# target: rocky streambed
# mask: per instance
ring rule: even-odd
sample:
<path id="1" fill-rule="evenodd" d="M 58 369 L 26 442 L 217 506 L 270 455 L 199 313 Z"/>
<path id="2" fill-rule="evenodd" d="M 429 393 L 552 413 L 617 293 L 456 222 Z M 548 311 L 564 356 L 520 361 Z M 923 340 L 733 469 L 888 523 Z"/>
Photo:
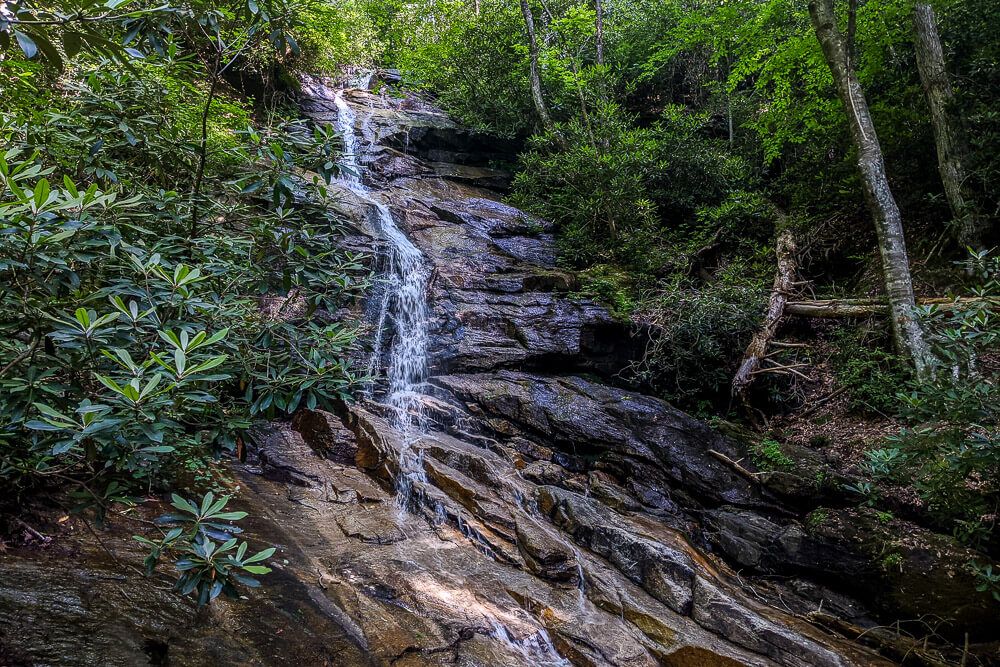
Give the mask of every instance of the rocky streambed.
<path id="1" fill-rule="evenodd" d="M 420 253 L 427 310 L 424 367 L 409 377 L 405 402 L 376 386 L 370 399 L 343 406 L 338 414 L 302 411 L 290 422 L 256 426 L 250 460 L 234 469 L 251 534 L 280 548 L 264 588 L 196 615 L 191 604 L 133 570 L 142 557 L 122 530 L 99 535 L 81 529 L 57 550 L 0 556 L 0 640 L 13 664 L 590 665 L 781 665 L 790 667 L 889 664 L 920 648 L 871 620 L 882 610 L 918 615 L 943 608 L 972 625 L 989 615 L 990 601 L 957 593 L 962 575 L 936 559 L 903 558 L 911 591 L 880 603 L 882 591 L 898 585 L 870 566 L 861 530 L 853 541 L 832 530 L 808 529 L 788 501 L 822 502 L 825 495 L 805 482 L 810 473 L 757 476 L 740 445 L 657 399 L 620 386 L 614 378 L 637 349 L 629 330 L 596 304 L 572 297 L 577 278 L 557 267 L 551 226 L 501 202 L 506 175 L 487 166 L 505 147 L 458 127 L 438 111 L 416 100 L 308 81 L 302 108 L 314 121 L 347 124 L 356 132 L 359 182 L 334 183 L 330 199 L 354 224 L 354 247 L 381 246 L 381 271 L 393 261 L 383 213 Z M 374 368 L 392 365 L 399 315 L 378 292 L 369 311 L 388 303 L 382 341 L 371 353 Z M 831 508 L 829 521 L 862 526 L 856 510 Z"/>

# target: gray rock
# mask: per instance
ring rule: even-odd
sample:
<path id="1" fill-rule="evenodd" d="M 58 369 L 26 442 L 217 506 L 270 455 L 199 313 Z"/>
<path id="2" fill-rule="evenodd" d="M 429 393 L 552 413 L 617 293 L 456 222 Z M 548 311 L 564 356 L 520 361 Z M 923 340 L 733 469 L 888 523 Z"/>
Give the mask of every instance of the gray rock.
<path id="1" fill-rule="evenodd" d="M 354 434 L 348 429 L 344 425 L 338 417 L 322 410 L 300 409 L 294 416 L 292 420 L 292 426 L 312 449 L 321 456 L 341 463 L 354 463 L 358 448 Z"/>
<path id="2" fill-rule="evenodd" d="M 496 373 L 438 376 L 431 381 L 462 402 L 477 404 L 488 417 L 498 417 L 516 424 L 520 431 L 561 449 L 593 458 L 596 465 L 669 495 L 672 489 L 680 488 L 703 499 L 721 503 L 754 504 L 759 497 L 749 481 L 708 454 L 708 450 L 715 450 L 736 459 L 741 457 L 734 443 L 720 436 L 704 425 L 659 400 L 636 393 L 599 384 L 577 377 L 558 378 L 510 371 Z"/>

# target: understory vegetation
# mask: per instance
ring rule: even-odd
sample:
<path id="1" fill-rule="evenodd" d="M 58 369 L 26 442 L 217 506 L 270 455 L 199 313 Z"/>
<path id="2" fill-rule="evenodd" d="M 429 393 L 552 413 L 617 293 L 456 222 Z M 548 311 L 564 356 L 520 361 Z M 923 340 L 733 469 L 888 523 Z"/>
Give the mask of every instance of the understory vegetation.
<path id="1" fill-rule="evenodd" d="M 0 481 L 7 510 L 40 491 L 70 490 L 77 506 L 103 514 L 172 487 L 208 494 L 197 505 L 174 498 L 180 512 L 201 506 L 192 527 L 167 531 L 153 553 L 180 552 L 178 588 L 205 603 L 259 572 L 271 549 L 250 558 L 222 523 L 243 514 L 221 512 L 225 499 L 213 500 L 210 489 L 227 489 L 226 475 L 214 462 L 226 451 L 241 456 L 252 419 L 290 413 L 300 406 L 325 406 L 348 395 L 360 376 L 346 360 L 356 338 L 356 325 L 333 314 L 360 294 L 369 278 L 360 258 L 337 248 L 343 225 L 325 204 L 324 181 L 332 176 L 340 141 L 328 128 L 304 126 L 274 85 L 276 71 L 288 81 L 297 66 L 320 67 L 354 57 L 344 37 L 346 17 L 319 3 L 265 5 L 249 3 L 138 7 L 83 2 L 55 9 L 28 4 L 4 5 L 0 17 L 0 410 Z"/>

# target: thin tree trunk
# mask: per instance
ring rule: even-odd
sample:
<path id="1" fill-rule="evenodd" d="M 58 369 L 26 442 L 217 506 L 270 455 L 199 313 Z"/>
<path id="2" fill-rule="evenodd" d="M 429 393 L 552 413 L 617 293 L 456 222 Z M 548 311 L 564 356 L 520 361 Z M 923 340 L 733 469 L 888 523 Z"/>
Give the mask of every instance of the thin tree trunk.
<path id="1" fill-rule="evenodd" d="M 858 154 L 858 166 L 861 173 L 864 193 L 876 227 L 884 277 L 885 290 L 892 314 L 892 329 L 897 348 L 911 361 L 918 378 L 925 379 L 931 375 L 936 360 L 927 342 L 921 325 L 915 314 L 914 296 L 900 212 L 889 185 L 880 145 L 864 94 L 850 60 L 850 48 L 837 25 L 833 0 L 810 0 L 809 7 L 815 31 L 848 117 L 851 136 Z"/>
<path id="2" fill-rule="evenodd" d="M 539 52 L 533 15 L 527 0 L 519 0 L 528 35 L 530 62 L 530 85 L 534 105 L 542 123 L 546 130 L 554 132 L 554 124 L 548 110 L 544 99 L 539 71 Z"/>
<path id="3" fill-rule="evenodd" d="M 604 49 L 603 10 L 603 4 L 602 0 L 595 0 L 596 20 L 596 59 L 597 65 L 604 65 Z"/>
<path id="4" fill-rule="evenodd" d="M 583 90 L 579 71 L 575 57 L 571 57 L 572 68 L 574 75 L 578 95 L 578 99 L 581 106 L 581 112 L 590 141 L 591 147 L 597 152 L 598 148 L 589 115 Z"/>
<path id="5" fill-rule="evenodd" d="M 930 110 L 930 116 L 935 138 L 939 171 L 954 222 L 955 239 L 963 247 L 968 246 L 978 250 L 982 248 L 982 238 L 986 222 L 985 217 L 979 214 L 974 203 L 964 190 L 963 186 L 966 176 L 963 162 L 967 154 L 965 141 L 959 124 L 954 122 L 949 113 L 954 101 L 953 92 L 946 69 L 942 45 L 936 23 L 935 11 L 928 3 L 919 2 L 915 4 L 913 20 L 916 59 L 920 77 Z"/>
<path id="6" fill-rule="evenodd" d="M 731 65 L 730 58 L 727 54 L 726 61 L 726 74 L 724 82 L 726 89 L 727 122 L 728 128 L 728 142 L 731 147 L 734 143 L 734 123 L 732 105 L 732 93 L 729 87 L 729 78 L 731 74 Z"/>

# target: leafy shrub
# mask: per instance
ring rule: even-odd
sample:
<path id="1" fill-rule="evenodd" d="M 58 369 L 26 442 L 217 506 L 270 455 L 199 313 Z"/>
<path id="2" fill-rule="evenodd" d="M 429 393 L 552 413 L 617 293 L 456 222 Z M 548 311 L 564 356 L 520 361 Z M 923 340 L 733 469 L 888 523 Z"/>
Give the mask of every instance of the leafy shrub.
<path id="1" fill-rule="evenodd" d="M 751 450 L 756 464 L 763 469 L 770 470 L 789 468 L 793 466 L 794 462 L 788 455 L 784 453 L 779 442 L 772 439 L 763 439 L 753 444 Z"/>
<path id="2" fill-rule="evenodd" d="M 336 249 L 340 223 L 324 204 L 325 191 L 295 175 L 306 168 L 330 177 L 337 142 L 328 131 L 284 123 L 247 129 L 247 116 L 220 104 L 215 122 L 227 139 L 212 144 L 202 211 L 212 225 L 192 230 L 192 198 L 178 193 L 191 187 L 191 151 L 183 98 L 170 98 L 165 112 L 154 104 L 158 76 L 170 81 L 165 89 L 190 87 L 194 71 L 166 60 L 130 73 L 89 69 L 59 86 L 76 94 L 57 110 L 0 103 L 0 217 L 0 481 L 17 491 L 50 479 L 82 483 L 96 501 L 111 496 L 107 489 L 156 489 L 236 444 L 253 416 L 290 412 L 300 405 L 318 406 L 346 396 L 356 378 L 344 360 L 355 339 L 354 326 L 330 317 L 363 289 L 368 274 L 357 258 Z M 260 300 L 281 306 L 261 309 Z"/>
<path id="3" fill-rule="evenodd" d="M 594 111 L 590 121 L 573 120 L 560 127 L 557 134 L 546 134 L 531 140 L 514 184 L 514 201 L 531 212 L 560 224 L 559 242 L 563 261 L 572 266 L 585 266 L 606 261 L 649 274 L 660 270 L 672 254 L 665 246 L 666 230 L 686 228 L 700 209 L 720 204 L 731 192 L 739 190 L 749 176 L 745 165 L 737 158 L 727 155 L 718 143 L 701 135 L 707 118 L 678 107 L 669 107 L 651 128 L 635 127 L 635 120 L 614 104 L 602 104 Z"/>
<path id="4" fill-rule="evenodd" d="M 302 53 L 295 61 L 296 67 L 309 72 L 334 72 L 346 65 L 366 67 L 375 65 L 380 59 L 384 46 L 369 15 L 364 11 L 359 2 L 347 1 L 328 2 L 317 0 L 295 0 L 291 3 L 295 24 L 291 27 Z"/>
<path id="5" fill-rule="evenodd" d="M 754 272 L 743 262 L 733 262 L 718 273 L 712 283 L 698 284 L 686 279 L 662 286 L 647 299 L 637 317 L 652 326 L 652 336 L 643 361 L 636 369 L 640 377 L 661 387 L 669 397 L 689 401 L 697 397 L 717 398 L 728 395 L 729 385 L 743 351 L 758 326 L 768 292 L 764 278 L 754 279 Z"/>
<path id="6" fill-rule="evenodd" d="M 897 355 L 892 351 L 884 332 L 875 333 L 866 327 L 844 327 L 837 328 L 833 338 L 836 351 L 831 360 L 838 385 L 847 389 L 850 409 L 865 414 L 893 415 L 898 409 L 897 394 L 906 381 L 906 372 Z"/>
<path id="7" fill-rule="evenodd" d="M 933 380 L 912 385 L 909 392 L 899 395 L 901 415 L 909 425 L 881 449 L 868 453 L 867 470 L 875 478 L 913 483 L 932 513 L 942 524 L 950 525 L 955 535 L 970 545 L 981 548 L 990 543 L 1000 500 L 1000 399 L 995 368 L 983 367 L 980 360 L 996 354 L 1000 336 L 993 307 L 985 302 L 954 307 L 948 313 L 929 307 L 922 311 L 936 353 L 942 364 Z M 1000 260 L 984 252 L 975 254 L 964 266 L 983 282 L 978 291 L 984 296 L 1000 292 Z"/>
<path id="8" fill-rule="evenodd" d="M 528 84 L 527 49 L 523 35 L 523 21 L 518 5 L 500 0 L 481 0 L 481 16 L 490 18 L 482 22 L 462 3 L 413 3 L 396 0 L 363 0 L 366 11 L 386 38 L 386 59 L 402 70 L 409 85 L 426 89 L 435 95 L 438 103 L 463 124 L 505 136 L 522 136 L 531 128 L 533 115 Z"/>
<path id="9" fill-rule="evenodd" d="M 973 564 L 973 569 L 977 576 L 978 582 L 976 590 L 980 592 L 989 592 L 994 599 L 1000 602 L 1000 572 L 994 572 L 993 565 L 985 565 Z"/>
<path id="10" fill-rule="evenodd" d="M 196 594 L 199 608 L 209 603 L 223 593 L 231 597 L 239 596 L 234 583 L 258 588 L 260 581 L 248 575 L 264 575 L 272 570 L 263 563 L 275 553 L 273 546 L 248 556 L 248 544 L 233 536 L 243 531 L 230 523 L 247 517 L 247 513 L 240 511 L 223 512 L 230 497 L 215 498 L 213 492 L 208 492 L 199 504 L 173 493 L 171 505 L 180 513 L 163 515 L 155 522 L 160 525 L 173 526 L 158 542 L 138 535 L 133 538 L 151 549 L 144 562 L 148 575 L 152 575 L 161 557 L 168 556 L 174 558 L 174 567 L 180 573 L 174 587 L 183 595 Z"/>
<path id="11" fill-rule="evenodd" d="M 638 305 L 637 290 L 634 284 L 635 278 L 627 273 L 611 266 L 601 264 L 580 273 L 582 286 L 578 294 L 592 299 L 605 305 L 614 317 L 627 321 Z"/>

